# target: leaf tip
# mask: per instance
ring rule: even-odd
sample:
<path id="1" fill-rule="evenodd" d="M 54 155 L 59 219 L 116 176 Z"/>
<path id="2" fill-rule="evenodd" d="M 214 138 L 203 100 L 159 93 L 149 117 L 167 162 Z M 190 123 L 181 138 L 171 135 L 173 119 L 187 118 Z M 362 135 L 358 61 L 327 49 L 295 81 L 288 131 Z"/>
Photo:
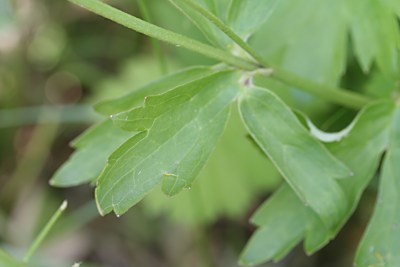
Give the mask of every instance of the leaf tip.
<path id="1" fill-rule="evenodd" d="M 60 188 L 70 187 L 75 185 L 74 183 L 70 183 L 69 180 L 67 180 L 65 179 L 69 177 L 63 177 L 58 175 L 54 175 L 48 182 L 48 184 L 53 187 Z"/>
<path id="2" fill-rule="evenodd" d="M 48 183 L 49 185 L 55 187 L 56 185 L 56 181 L 54 177 L 52 178 L 48 181 Z"/>
<path id="3" fill-rule="evenodd" d="M 243 250 L 241 252 L 239 257 L 238 264 L 241 266 L 251 267 L 254 266 L 259 265 L 268 261 L 271 260 L 271 259 L 272 258 L 268 257 L 261 258 L 252 253 L 252 251 L 251 246 L 250 248 L 248 243 Z"/>
<path id="4" fill-rule="evenodd" d="M 251 267 L 257 265 L 257 263 L 253 261 L 246 259 L 245 260 L 245 255 L 242 255 L 239 260 L 238 263 L 241 266 Z"/>
<path id="5" fill-rule="evenodd" d="M 64 211 L 68 206 L 68 201 L 66 200 L 64 200 L 61 205 L 59 209 L 61 210 L 59 211 Z"/>
<path id="6" fill-rule="evenodd" d="M 166 195 L 170 197 L 171 197 L 179 193 L 183 188 L 187 187 L 187 185 L 184 179 L 178 178 L 180 177 L 176 174 L 166 172 L 163 174 L 162 187 L 162 192 Z"/>
<path id="7" fill-rule="evenodd" d="M 101 216 L 105 216 L 108 212 L 107 212 L 102 208 L 97 196 L 97 192 L 96 195 L 96 199 L 95 203 L 96 201 L 96 206 L 98 211 Z"/>

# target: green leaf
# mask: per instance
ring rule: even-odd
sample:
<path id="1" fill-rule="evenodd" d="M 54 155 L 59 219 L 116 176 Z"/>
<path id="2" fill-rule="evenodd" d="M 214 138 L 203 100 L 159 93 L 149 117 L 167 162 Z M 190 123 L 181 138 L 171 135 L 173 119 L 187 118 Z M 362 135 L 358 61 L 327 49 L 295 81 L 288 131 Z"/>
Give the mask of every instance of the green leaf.
<path id="1" fill-rule="evenodd" d="M 156 189 L 143 200 L 144 208 L 149 214 L 158 217 L 162 212 L 167 217 L 181 224 L 196 225 L 212 224 L 221 217 L 239 220 L 246 214 L 258 197 L 275 188 L 280 180 L 279 174 L 273 165 L 248 136 L 237 110 L 233 109 L 226 129 L 214 152 L 194 183 L 191 190 L 185 190 L 173 198 L 169 198 Z"/>
<path id="2" fill-rule="evenodd" d="M 251 219 L 253 223 L 259 227 L 248 242 L 241 255 L 240 260 L 241 264 L 248 266 L 253 266 L 272 259 L 278 260 L 295 246 L 303 239 L 311 216 L 313 216 L 312 211 L 302 204 L 289 186 L 283 185 L 276 193 L 258 209 Z"/>
<path id="3" fill-rule="evenodd" d="M 337 85 L 346 68 L 347 38 L 348 32 L 345 11 L 342 1 L 327 1 L 313 0 L 305 1 L 281 0 L 276 2 L 272 12 L 267 18 L 265 22 L 251 37 L 248 42 L 260 56 L 266 59 L 272 66 L 276 66 L 317 83 L 324 84 Z M 289 96 L 295 106 L 309 114 L 316 114 L 326 112 L 329 106 L 326 102 L 306 92 L 301 91 L 297 85 L 287 88 Z M 257 1 L 261 2 L 273 2 L 271 1 Z"/>
<path id="4" fill-rule="evenodd" d="M 233 0 L 213 0 L 215 4 L 216 8 L 216 12 L 215 13 L 222 21 L 226 21 L 228 16 L 229 8 L 228 8 L 230 5 L 232 1 Z"/>
<path id="5" fill-rule="evenodd" d="M 335 226 L 329 229 L 310 208 L 305 206 L 292 190 L 282 189 L 276 193 L 262 205 L 252 217 L 252 222 L 263 229 L 274 228 L 277 223 L 273 224 L 276 218 L 280 218 L 282 213 L 295 216 L 308 214 L 305 216 L 293 219 L 297 222 L 296 226 L 300 229 L 306 239 L 304 246 L 308 254 L 312 253 L 327 243 L 340 229 L 352 214 L 358 203 L 362 193 L 378 167 L 381 156 L 387 145 L 388 137 L 388 132 L 394 109 L 393 101 L 381 101 L 370 105 L 362 110 L 352 124 L 354 125 L 349 134 L 339 142 L 327 144 L 330 151 L 339 159 L 350 167 L 354 173 L 354 177 L 338 180 L 349 202 L 344 215 L 336 218 L 332 217 Z M 272 234 L 264 236 L 265 240 L 255 236 L 246 247 L 242 255 L 242 260 L 261 262 L 273 259 L 278 260 L 295 245 L 295 241 L 300 242 L 299 237 L 300 233 L 287 226 L 287 231 L 284 235 L 285 239 L 274 239 Z M 271 255 L 263 249 L 263 244 L 276 242 L 275 253 Z M 288 219 L 278 221 L 283 225 L 288 224 Z M 285 190 L 285 194 L 280 193 Z"/>
<path id="6" fill-rule="evenodd" d="M 72 155 L 53 176 L 50 182 L 52 186 L 67 187 L 94 181 L 98 177 L 107 161 L 108 156 L 120 145 L 134 135 L 115 127 L 110 120 L 106 120 L 92 127 L 73 141 L 72 146 L 77 149 Z M 208 67 L 192 67 L 167 76 L 136 90 L 125 96 L 116 99 L 103 102 L 95 106 L 98 112 L 108 115 L 118 113 L 128 110 L 141 104 L 147 95 L 163 92 L 175 87 L 207 76 L 216 71 L 215 69 Z"/>
<path id="7" fill-rule="evenodd" d="M 382 4 L 389 8 L 390 9 L 400 18 L 400 2 L 396 0 L 382 0 Z"/>
<path id="8" fill-rule="evenodd" d="M 139 201 L 162 181 L 162 191 L 168 195 L 174 195 L 184 188 L 190 187 L 194 179 L 198 174 L 213 150 L 223 131 L 228 117 L 230 104 L 236 97 L 238 90 L 238 74 L 231 71 L 222 71 L 202 79 L 184 85 L 159 96 L 151 97 L 146 100 L 144 106 L 125 113 L 129 120 L 125 123 L 121 120 L 122 114 L 117 115 L 118 125 L 130 130 L 141 129 L 146 130 L 131 138 L 112 154 L 107 165 L 100 176 L 96 190 L 96 197 L 99 209 L 103 215 L 113 210 L 118 215 L 122 214 Z"/>
<path id="9" fill-rule="evenodd" d="M 395 95 L 397 90 L 398 85 L 397 84 L 397 78 L 393 77 L 388 77 L 380 72 L 376 71 L 373 71 L 369 76 L 368 82 L 365 86 L 363 91 L 365 94 L 377 99 L 388 99 Z"/>
<path id="10" fill-rule="evenodd" d="M 333 218 L 341 216 L 346 208 L 347 201 L 343 191 L 335 178 L 348 177 L 351 172 L 343 164 L 332 156 L 325 147 L 313 138 L 301 124 L 296 117 L 290 110 L 277 96 L 265 89 L 253 87 L 245 88 L 240 100 L 240 112 L 251 135 L 263 150 L 271 159 L 289 184 L 304 202 L 316 211 L 327 226 L 331 226 Z"/>
<path id="11" fill-rule="evenodd" d="M 247 39 L 250 36 L 266 21 L 280 0 L 265 1 L 253 0 L 232 0 L 229 11 L 228 21 L 235 33 L 236 33 L 243 38 Z"/>
<path id="12" fill-rule="evenodd" d="M 358 249 L 356 257 L 356 265 L 361 267 L 366 266 L 376 267 L 385 266 L 391 267 L 400 266 L 400 256 L 399 252 L 400 244 L 400 183 L 399 179 L 400 175 L 400 109 L 398 108 L 395 115 L 391 135 L 389 148 L 383 163 L 383 170 L 381 175 L 380 188 L 374 213 Z"/>
<path id="13" fill-rule="evenodd" d="M 12 257 L 7 253 L 1 249 L 0 250 L 0 266 L 3 267 L 23 267 L 24 265 Z"/>
<path id="14" fill-rule="evenodd" d="M 354 43 L 355 54 L 359 60 L 364 71 L 368 72 L 372 63 L 375 59 L 379 68 L 388 76 L 394 76 L 398 75 L 399 67 L 399 63 L 398 59 L 400 46 L 400 40 L 398 22 L 394 13 L 393 8 L 383 3 L 385 1 L 365 0 L 353 0 L 347 1 L 348 9 L 348 15 L 350 22 L 350 27 Z"/>
<path id="15" fill-rule="evenodd" d="M 145 98 L 145 102 L 143 106 L 113 115 L 111 117 L 115 125 L 126 131 L 144 131 L 150 129 L 156 119 L 171 109 L 184 105 L 193 100 L 194 96 L 198 93 L 209 79 L 211 80 L 215 79 L 213 75 L 208 75 L 208 76 L 193 82 L 187 87 L 182 87 L 178 90 L 171 90 L 161 95 L 150 96 Z"/>
<path id="16" fill-rule="evenodd" d="M 348 1 L 344 0 L 330 1 L 310 0 L 306 2 L 288 0 L 268 1 L 234 0 L 237 4 L 237 14 L 244 17 L 240 25 L 247 25 L 247 21 L 257 18 L 257 9 L 249 9 L 249 12 L 243 12 L 247 6 L 256 5 L 273 5 L 269 14 L 261 19 L 255 19 L 255 21 L 266 21 L 249 41 L 257 51 L 271 62 L 277 65 L 317 82 L 335 84 L 343 73 L 346 66 L 346 58 L 349 30 L 351 34 L 351 40 L 357 57 L 364 71 L 368 71 L 372 63 L 376 62 L 379 68 L 387 75 L 396 75 L 399 70 L 399 55 L 400 43 L 399 28 L 395 13 L 400 14 L 400 8 L 397 0 L 385 0 L 381 1 L 369 0 L 356 0 Z M 233 4 L 231 13 L 235 13 L 235 4 Z M 307 104 L 307 98 L 303 95 L 304 100 Z"/>
<path id="17" fill-rule="evenodd" d="M 232 41 L 221 31 L 213 24 L 207 19 L 200 14 L 182 1 L 178 0 L 170 0 L 170 2 L 174 4 L 179 10 L 189 18 L 204 35 L 211 43 L 218 47 L 225 49 L 232 46 Z M 215 14 L 217 13 L 217 7 L 215 2 L 211 0 L 201 1 L 203 0 L 192 0 L 197 2 Z"/>
<path id="18" fill-rule="evenodd" d="M 188 83 L 206 76 L 216 71 L 215 69 L 208 67 L 199 66 L 197 67 L 191 67 L 177 72 L 163 77 L 153 82 L 138 89 L 134 90 L 130 93 L 124 96 L 120 97 L 116 99 L 105 101 L 95 105 L 95 110 L 100 113 L 104 115 L 109 115 L 114 114 L 131 109 L 143 103 L 143 99 L 147 96 L 161 93 L 178 86 Z"/>
<path id="19" fill-rule="evenodd" d="M 388 139 L 388 128 L 390 125 L 394 110 L 394 103 L 391 101 L 380 101 L 370 105 L 361 111 L 355 120 L 353 128 L 347 137 L 340 142 L 327 144 L 328 149 L 340 160 L 345 163 L 350 167 L 354 175 L 349 179 L 343 179 L 339 181 L 349 203 L 347 208 L 345 214 L 337 219 L 334 227 L 331 229 L 325 228 L 322 224 L 314 223 L 306 239 L 305 248 L 308 253 L 313 253 L 327 243 L 330 239 L 334 237 L 352 214 L 357 206 L 362 193 L 372 178 L 378 167 L 382 154 L 387 147 Z"/>
<path id="20" fill-rule="evenodd" d="M 226 18 L 228 7 L 230 4 L 231 0 L 193 0 L 195 1 L 202 5 L 212 12 L 212 13 L 216 15 L 223 20 L 227 19 Z"/>
<path id="21" fill-rule="evenodd" d="M 121 144 L 131 137 L 133 133 L 126 132 L 113 125 L 112 120 L 106 120 L 92 127 L 80 136 L 72 143 L 73 147 L 77 149 L 72 155 L 57 171 L 50 180 L 50 185 L 61 187 L 68 187 L 90 182 L 94 181 L 97 178 L 107 161 L 108 156 Z"/>
<path id="22" fill-rule="evenodd" d="M 272 63 L 276 65 L 319 83 L 336 84 L 339 78 L 345 69 L 347 44 L 347 24 L 346 11 L 342 0 L 332 1 L 310 0 L 306 1 L 280 0 L 273 6 L 273 11 L 262 26 L 253 36 L 249 41 L 258 52 Z M 307 104 L 313 99 L 303 94 L 295 96 Z M 254 1 L 243 1 L 241 2 L 268 3 L 276 3 L 273 1 Z"/>

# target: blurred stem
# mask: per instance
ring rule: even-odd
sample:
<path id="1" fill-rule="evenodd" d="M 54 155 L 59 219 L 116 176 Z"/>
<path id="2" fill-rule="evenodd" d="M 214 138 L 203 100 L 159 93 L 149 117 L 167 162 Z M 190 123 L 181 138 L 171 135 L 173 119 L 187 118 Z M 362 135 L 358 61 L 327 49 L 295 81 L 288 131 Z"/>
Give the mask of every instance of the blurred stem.
<path id="1" fill-rule="evenodd" d="M 185 36 L 165 29 L 137 18 L 100 1 L 96 0 L 68 0 L 71 2 L 108 19 L 126 27 L 159 40 L 178 46 L 179 46 L 217 60 L 244 70 L 253 70 L 257 68 L 257 65 L 244 59 L 235 56 L 225 51 L 203 43 Z"/>
<path id="2" fill-rule="evenodd" d="M 269 75 L 284 83 L 295 87 L 304 91 L 332 102 L 346 106 L 350 108 L 359 109 L 371 102 L 372 100 L 365 96 L 340 88 L 332 87 L 314 82 L 289 71 L 273 66 L 262 57 L 247 43 L 239 36 L 227 25 L 215 15 L 194 1 L 192 0 L 170 0 L 171 2 L 180 1 L 186 4 L 210 21 L 223 32 L 233 41 L 256 60 L 259 63 L 265 68 L 268 68 L 272 70 L 268 75 Z"/>
<path id="3" fill-rule="evenodd" d="M 76 232 L 77 230 L 82 228 L 89 223 L 100 216 L 97 210 L 95 200 L 91 200 L 77 209 L 70 213 L 66 216 L 58 223 L 53 232 L 49 237 L 49 239 L 55 238 L 61 235 L 65 235 L 69 233 Z"/>
<path id="4" fill-rule="evenodd" d="M 32 244 L 28 250 L 23 258 L 23 263 L 28 263 L 32 256 L 36 251 L 42 243 L 49 233 L 50 231 L 61 216 L 67 207 L 67 201 L 64 201 L 42 230 Z"/>
<path id="5" fill-rule="evenodd" d="M 51 146 L 56 136 L 59 127 L 59 123 L 55 123 L 48 125 L 37 125 L 33 131 L 32 136 L 21 159 L 17 162 L 17 166 L 14 172 L 6 183 L 0 190 L 0 200 L 8 204 L 10 204 L 20 190 L 21 186 L 28 189 L 38 176 L 41 171 L 50 151 Z M 46 116 L 46 109 L 43 109 L 42 113 L 39 119 L 39 121 Z"/>
<path id="6" fill-rule="evenodd" d="M 159 41 L 153 38 L 150 38 L 151 43 L 153 51 L 157 58 L 159 63 L 160 71 L 163 75 L 167 73 L 167 67 L 165 57 L 162 51 L 161 46 Z M 153 20 L 148 8 L 147 3 L 148 0 L 137 0 L 138 5 L 141 13 L 144 19 L 149 22 L 153 24 Z"/>
<path id="7" fill-rule="evenodd" d="M 91 106 L 83 104 L 79 104 L 77 105 L 47 106 L 37 106 L 0 110 L 0 128 L 15 127 L 32 124 L 69 123 L 93 123 L 103 118 L 94 112 Z"/>

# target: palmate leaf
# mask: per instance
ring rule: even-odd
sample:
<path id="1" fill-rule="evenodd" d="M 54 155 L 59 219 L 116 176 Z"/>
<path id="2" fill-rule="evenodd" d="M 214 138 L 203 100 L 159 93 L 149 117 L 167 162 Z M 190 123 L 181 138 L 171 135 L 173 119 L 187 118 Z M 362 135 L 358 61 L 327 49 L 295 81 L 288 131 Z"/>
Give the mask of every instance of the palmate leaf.
<path id="1" fill-rule="evenodd" d="M 96 198 L 99 210 L 103 215 L 113 210 L 118 215 L 122 214 L 139 201 L 162 181 L 162 191 L 168 195 L 174 195 L 186 187 L 190 187 L 194 179 L 198 174 L 213 150 L 223 131 L 229 114 L 230 103 L 235 100 L 238 92 L 238 74 L 231 71 L 221 71 L 207 77 L 182 86 L 161 95 L 147 98 L 143 107 L 122 113 L 114 117 L 117 125 L 127 130 L 136 131 L 142 131 L 126 142 L 109 157 L 109 161 L 99 178 L 96 190 Z"/>
<path id="2" fill-rule="evenodd" d="M 152 214 L 164 213 L 168 217 L 174 220 L 192 225 L 210 223 L 221 216 L 227 216 L 231 218 L 236 218 L 243 215 L 257 195 L 274 188 L 278 180 L 278 175 L 272 164 L 246 137 L 247 133 L 240 120 L 239 115 L 234 112 L 231 117 L 228 127 L 215 151 L 190 191 L 184 191 L 173 198 L 168 198 L 163 193 L 156 190 L 144 199 L 145 210 Z M 122 131 L 108 120 L 93 126 L 71 144 L 77 150 L 71 157 L 52 178 L 51 183 L 56 186 L 70 186 L 95 181 L 106 163 L 111 152 L 103 147 L 114 144 L 116 148 L 124 142 L 118 139 L 120 133 L 125 135 L 127 139 L 135 133 Z M 155 91 L 146 88 L 162 88 L 167 89 L 173 86 L 173 82 L 183 82 L 189 78 L 183 74 L 187 74 L 193 80 L 216 71 L 205 67 L 196 67 L 168 76 L 172 81 L 166 78 L 134 91 L 128 95 L 129 101 L 124 101 L 124 98 L 104 102 L 99 105 L 109 112 L 120 112 L 122 108 L 136 106 L 143 101 L 143 95 L 150 94 Z M 230 190 L 225 190 L 228 183 Z M 146 93 L 142 92 L 144 88 Z"/>
<path id="3" fill-rule="evenodd" d="M 368 72 L 372 63 L 375 59 L 378 66 L 387 76 L 397 76 L 399 69 L 399 63 L 398 59 L 400 46 L 400 39 L 398 23 L 393 7 L 383 1 L 369 0 L 354 0 L 347 1 L 348 15 L 350 23 L 350 28 L 353 38 L 355 53 L 359 60 L 364 71 Z"/>
<path id="4" fill-rule="evenodd" d="M 275 189 L 280 179 L 279 174 L 272 164 L 250 139 L 236 109 L 233 109 L 225 131 L 214 152 L 194 183 L 191 190 L 185 190 L 170 199 L 157 189 L 143 199 L 144 210 L 150 214 L 158 216 L 162 214 L 176 222 L 191 225 L 200 225 L 209 224 L 222 217 L 236 219 L 242 218 L 259 196 Z"/>
<path id="5" fill-rule="evenodd" d="M 354 126 L 348 136 L 336 143 L 328 144 L 329 150 L 339 159 L 346 164 L 354 173 L 353 177 L 346 179 L 341 179 L 339 182 L 349 202 L 345 214 L 336 218 L 332 217 L 332 221 L 335 221 L 335 227 L 327 228 L 321 221 L 317 215 L 310 207 L 306 207 L 293 191 L 286 184 L 259 208 L 252 218 L 252 222 L 260 228 L 255 232 L 242 253 L 241 260 L 245 265 L 251 265 L 274 259 L 279 260 L 292 248 L 304 238 L 306 238 L 304 246 L 307 253 L 312 253 L 323 246 L 337 233 L 353 212 L 364 189 L 372 177 L 379 164 L 381 156 L 387 145 L 388 139 L 388 127 L 392 119 L 394 104 L 390 101 L 382 101 L 368 106 L 361 111 L 355 120 Z M 272 238 L 273 234 L 267 232 L 273 232 L 275 227 L 281 227 L 285 229 L 284 238 L 279 240 Z M 296 221 L 296 228 L 288 226 L 290 220 L 282 220 L 282 214 L 286 214 Z M 265 244 L 275 244 L 274 253 L 269 254 L 264 249 Z"/>
<path id="6" fill-rule="evenodd" d="M 265 89 L 255 87 L 245 88 L 240 100 L 240 111 L 250 134 L 263 150 L 270 158 L 290 185 L 305 203 L 315 210 L 328 227 L 332 226 L 332 219 L 341 216 L 346 208 L 347 202 L 343 191 L 335 178 L 346 177 L 352 174 L 349 169 L 330 154 L 327 149 L 311 136 L 290 110 L 276 95 Z"/>
<path id="7" fill-rule="evenodd" d="M 354 173 L 353 178 L 340 180 L 340 184 L 349 202 L 345 215 L 339 218 L 336 225 L 332 229 L 328 229 L 317 223 L 313 224 L 306 239 L 305 248 L 308 253 L 313 253 L 324 245 L 335 236 L 351 215 L 357 206 L 362 193 L 370 181 L 377 169 L 382 155 L 387 146 L 388 140 L 388 130 L 394 111 L 394 103 L 391 101 L 382 101 L 370 105 L 361 111 L 353 123 L 354 126 L 349 135 L 340 142 L 327 144 L 328 149 L 339 159 L 350 167 Z"/>
<path id="8" fill-rule="evenodd" d="M 311 0 L 306 3 L 290 0 L 280 0 L 258 34 L 256 33 L 252 42 L 259 51 L 267 58 L 299 74 L 319 82 L 335 83 L 342 73 L 345 67 L 345 61 L 348 31 L 350 32 L 354 50 L 358 60 L 364 71 L 368 72 L 371 66 L 375 62 L 381 71 L 388 76 L 397 75 L 399 68 L 399 62 L 398 58 L 400 46 L 399 28 L 396 16 L 400 16 L 399 0 L 384 0 L 380 1 L 370 0 L 351 0 L 325 1 Z"/>
<path id="9" fill-rule="evenodd" d="M 106 120 L 91 127 L 76 139 L 71 144 L 76 150 L 73 154 L 53 176 L 49 182 L 54 186 L 65 187 L 72 186 L 95 181 L 106 163 L 109 156 L 117 147 L 135 134 L 120 130 L 110 120 Z M 217 68 L 199 66 L 189 68 L 166 76 L 147 85 L 137 89 L 130 93 L 122 97 L 115 99 L 102 102 L 96 105 L 96 110 L 105 115 L 109 115 L 125 111 L 131 109 L 140 105 L 146 96 L 163 92 L 183 84 L 188 83 L 214 73 Z"/>
<path id="10" fill-rule="evenodd" d="M 384 160 L 377 202 L 374 213 L 362 240 L 358 249 L 356 260 L 356 266 L 362 267 L 365 266 L 378 267 L 382 266 L 387 267 L 391 267 L 400 266 L 400 254 L 399 252 L 400 246 L 400 175 L 400 110 L 398 107 L 393 123 L 390 139 L 389 148 Z"/>
<path id="11" fill-rule="evenodd" d="M 302 76 L 317 82 L 331 84 L 335 84 L 345 69 L 346 58 L 347 32 L 347 21 L 345 15 L 345 8 L 342 0 L 335 1 L 317 0 L 302 1 L 286 0 L 280 0 L 274 5 L 272 13 L 267 18 L 264 24 L 253 36 L 249 41 L 252 46 L 264 57 L 275 64 Z M 308 103 L 313 99 L 302 94 L 303 95 L 296 95 L 299 101 Z M 265 3 L 274 1 L 258 1 Z"/>

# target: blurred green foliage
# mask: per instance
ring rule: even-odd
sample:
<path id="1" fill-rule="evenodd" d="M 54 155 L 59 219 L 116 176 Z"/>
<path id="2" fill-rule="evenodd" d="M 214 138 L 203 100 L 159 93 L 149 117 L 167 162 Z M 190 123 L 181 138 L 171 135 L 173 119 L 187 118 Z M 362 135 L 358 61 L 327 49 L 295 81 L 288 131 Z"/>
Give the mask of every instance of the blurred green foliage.
<path id="1" fill-rule="evenodd" d="M 19 266 L 9 254 L 19 258 L 60 201 L 65 198 L 70 199 L 71 207 L 32 262 L 32 266 L 71 266 L 75 262 L 84 261 L 84 266 L 235 266 L 240 250 L 253 229 L 246 227 L 249 215 L 266 197 L 280 185 L 281 179 L 276 169 L 245 131 L 237 113 L 233 111 L 226 130 L 214 153 L 191 188 L 172 198 L 166 197 L 157 187 L 142 203 L 120 219 L 107 217 L 98 220 L 91 185 L 68 189 L 57 189 L 47 186 L 50 177 L 72 152 L 67 144 L 91 124 L 100 121 L 89 106 L 110 98 L 116 98 L 138 89 L 161 76 L 158 59 L 153 52 L 148 38 L 83 10 L 64 1 L 18 1 L 0 0 L 0 245 L 7 253 L 0 249 L 0 266 Z M 207 7 L 226 21 L 231 21 L 242 38 L 255 31 L 248 41 L 262 56 L 277 64 L 314 81 L 343 86 L 375 98 L 387 98 L 399 93 L 398 63 L 399 51 L 398 19 L 400 6 L 396 0 L 381 0 L 385 5 L 371 1 L 343 0 L 334 2 L 313 0 L 305 1 L 269 1 L 265 9 L 259 9 L 254 13 L 251 5 L 260 3 L 232 0 L 236 11 L 229 16 L 224 8 L 229 1 L 205 2 Z M 354 118 L 355 111 L 333 105 L 268 78 L 256 78 L 255 84 L 273 89 L 290 106 L 307 114 L 320 129 L 328 131 L 340 130 Z M 307 259 L 302 252 L 297 250 L 279 264 L 268 263 L 263 266 L 343 266 L 352 261 L 351 257 L 366 221 L 375 192 L 373 188 L 366 195 L 354 217 L 356 223 L 348 225 L 344 232 L 349 233 L 347 239 L 335 241 L 333 252 L 329 247 L 313 257 Z M 218 32 L 211 24 L 196 25 L 166 0 L 147 1 L 155 24 L 204 42 L 210 42 L 222 46 L 229 42 L 231 50 L 236 48 L 227 38 L 218 39 L 218 33 L 202 35 L 211 29 Z M 215 61 L 179 48 L 161 44 L 169 73 L 192 65 L 214 65 Z M 109 4 L 140 17 L 139 9 L 135 1 L 111 0 Z M 389 172 L 385 170 L 382 191 L 389 192 L 393 182 Z M 96 169 L 83 178 L 95 179 L 98 173 Z M 105 148 L 92 144 L 94 151 L 104 152 Z M 301 240 L 305 233 L 300 233 L 293 244 Z M 340 242 L 351 245 L 349 249 L 343 249 Z M 282 188 L 271 199 L 278 198 Z M 296 199 L 292 207 L 298 211 Z M 381 205 L 377 217 L 386 206 Z M 282 254 L 288 251 L 284 249 L 275 255 Z M 372 228 L 379 219 L 374 218 Z M 298 216 L 289 223 L 297 222 Z M 265 224 L 256 222 L 257 227 Z"/>

